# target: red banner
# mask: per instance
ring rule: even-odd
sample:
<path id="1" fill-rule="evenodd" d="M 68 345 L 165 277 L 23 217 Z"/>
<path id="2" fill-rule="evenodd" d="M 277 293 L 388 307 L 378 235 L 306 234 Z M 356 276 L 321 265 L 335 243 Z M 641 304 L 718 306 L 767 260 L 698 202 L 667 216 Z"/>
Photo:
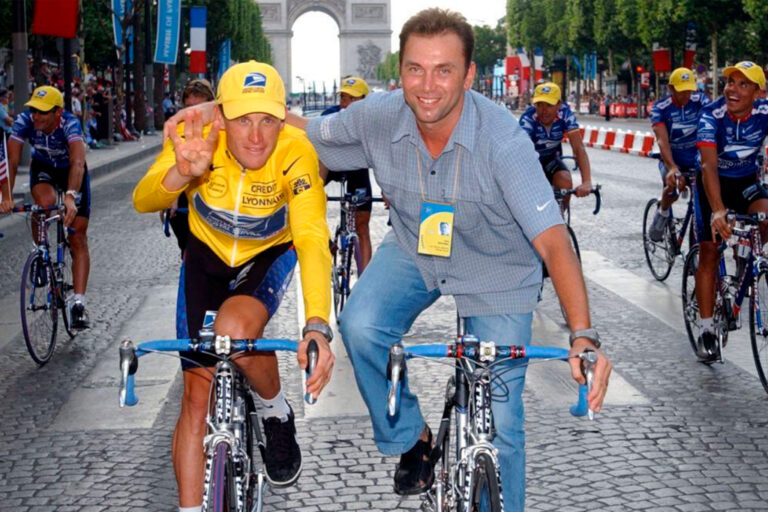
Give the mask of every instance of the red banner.
<path id="1" fill-rule="evenodd" d="M 661 48 L 656 44 L 654 44 L 653 54 L 654 68 L 656 72 L 667 72 L 672 71 L 671 56 L 671 51 L 667 48 Z"/>
<path id="2" fill-rule="evenodd" d="M 71 39 L 77 37 L 78 7 L 78 0 L 36 0 L 35 4 L 33 22 L 30 32 L 35 34 L 66 38 Z"/>

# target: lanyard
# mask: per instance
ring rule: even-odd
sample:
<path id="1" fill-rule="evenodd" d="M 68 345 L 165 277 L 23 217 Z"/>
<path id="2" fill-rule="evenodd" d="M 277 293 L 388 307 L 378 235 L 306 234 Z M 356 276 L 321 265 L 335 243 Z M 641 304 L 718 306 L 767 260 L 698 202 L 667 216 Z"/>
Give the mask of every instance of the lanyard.
<path id="1" fill-rule="evenodd" d="M 458 179 L 460 168 L 461 155 L 462 147 L 458 145 L 458 153 L 456 159 L 455 173 L 454 180 L 453 191 L 451 201 L 447 204 L 452 204 L 455 202 L 457 189 Z M 422 202 L 426 202 L 426 200 L 423 183 L 421 161 L 418 146 L 415 146 L 417 165 L 419 176 L 419 181 L 422 199 Z"/>

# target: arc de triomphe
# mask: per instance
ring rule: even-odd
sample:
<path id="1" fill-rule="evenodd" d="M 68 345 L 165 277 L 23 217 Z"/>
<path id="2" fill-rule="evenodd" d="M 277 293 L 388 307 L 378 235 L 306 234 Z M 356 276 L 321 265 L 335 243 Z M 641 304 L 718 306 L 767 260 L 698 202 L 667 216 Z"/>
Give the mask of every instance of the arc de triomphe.
<path id="1" fill-rule="evenodd" d="M 264 32 L 271 42 L 273 63 L 283 79 L 289 93 L 292 82 L 291 49 L 292 28 L 296 20 L 302 15 L 310 11 L 319 11 L 327 14 L 335 20 L 339 27 L 340 51 L 340 76 L 357 75 L 376 84 L 375 75 L 376 67 L 391 49 L 390 0 L 266 0 L 257 2 L 261 9 Z M 318 58 L 334 59 L 334 56 L 318 56 Z"/>

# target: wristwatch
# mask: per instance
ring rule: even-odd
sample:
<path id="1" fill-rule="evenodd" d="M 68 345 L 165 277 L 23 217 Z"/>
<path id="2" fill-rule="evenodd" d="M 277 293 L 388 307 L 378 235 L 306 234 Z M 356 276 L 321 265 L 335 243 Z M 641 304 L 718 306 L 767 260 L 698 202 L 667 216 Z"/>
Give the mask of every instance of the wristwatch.
<path id="1" fill-rule="evenodd" d="M 72 199 L 76 199 L 77 197 L 78 192 L 77 191 L 73 189 L 70 189 L 65 192 L 64 196 L 70 195 L 74 198 Z"/>
<path id="2" fill-rule="evenodd" d="M 592 342 L 596 348 L 600 349 L 601 345 L 600 338 L 597 330 L 593 328 L 584 329 L 575 331 L 570 334 L 569 343 L 572 348 L 575 340 L 581 338 L 585 338 Z"/>
<path id="3" fill-rule="evenodd" d="M 302 337 L 306 337 L 308 332 L 318 332 L 324 336 L 329 343 L 333 338 L 333 332 L 328 324 L 320 323 L 309 323 L 303 328 L 302 333 Z"/>

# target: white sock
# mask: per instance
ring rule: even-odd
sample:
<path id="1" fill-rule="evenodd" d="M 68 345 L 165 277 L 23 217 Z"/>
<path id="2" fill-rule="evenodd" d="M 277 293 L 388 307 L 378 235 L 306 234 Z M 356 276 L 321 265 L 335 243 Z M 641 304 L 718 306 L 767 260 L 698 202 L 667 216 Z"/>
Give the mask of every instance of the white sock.
<path id="1" fill-rule="evenodd" d="M 74 302 L 80 302 L 84 306 L 86 305 L 86 301 L 85 294 L 75 294 L 73 298 L 74 298 Z"/>
<path id="2" fill-rule="evenodd" d="M 281 422 L 287 422 L 290 411 L 289 406 L 281 389 L 273 399 L 266 399 L 255 393 L 254 393 L 262 403 L 264 409 L 263 414 L 263 418 L 266 419 L 274 417 L 279 418 Z"/>
<path id="3" fill-rule="evenodd" d="M 198 505 L 200 506 L 186 507 L 179 507 L 179 512 L 201 512 L 202 510 L 202 505 Z"/>
<path id="4" fill-rule="evenodd" d="M 668 217 L 669 215 L 669 208 L 665 209 L 659 208 L 658 212 L 659 212 L 660 215 L 664 217 Z"/>
<path id="5" fill-rule="evenodd" d="M 708 318 L 702 318 L 701 320 L 701 324 L 700 333 L 707 332 L 712 332 L 714 328 L 714 324 L 713 319 L 712 317 Z"/>

